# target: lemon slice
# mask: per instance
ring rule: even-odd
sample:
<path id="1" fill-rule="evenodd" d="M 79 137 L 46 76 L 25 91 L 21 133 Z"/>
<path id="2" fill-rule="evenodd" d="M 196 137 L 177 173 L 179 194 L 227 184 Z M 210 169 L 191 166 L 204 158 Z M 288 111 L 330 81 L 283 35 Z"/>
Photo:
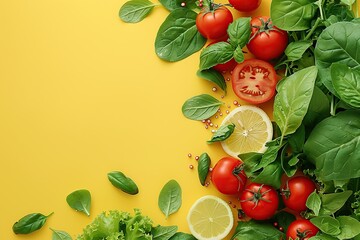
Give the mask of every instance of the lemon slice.
<path id="1" fill-rule="evenodd" d="M 234 221 L 233 214 L 228 204 L 223 200 L 218 197 L 210 195 L 206 195 L 198 199 L 191 207 L 187 216 L 187 221 L 191 232 L 194 237 L 200 240 L 220 240 L 226 237 L 232 229 Z"/>
<path id="2" fill-rule="evenodd" d="M 273 127 L 270 119 L 268 115 L 260 108 L 255 106 L 247 105 L 242 105 L 244 106 L 237 107 L 226 116 L 221 125 L 235 124 L 235 127 L 234 131 L 229 138 L 221 142 L 222 147 L 226 153 L 231 156 L 236 157 L 240 154 L 251 152 L 256 152 L 263 153 L 268 148 L 264 145 L 269 141 L 272 140 L 273 134 Z"/>

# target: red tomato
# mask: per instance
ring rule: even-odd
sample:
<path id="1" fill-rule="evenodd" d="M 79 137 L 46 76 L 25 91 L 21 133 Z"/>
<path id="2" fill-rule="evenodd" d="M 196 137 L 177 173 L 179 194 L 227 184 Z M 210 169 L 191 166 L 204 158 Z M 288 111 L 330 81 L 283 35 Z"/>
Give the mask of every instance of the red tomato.
<path id="1" fill-rule="evenodd" d="M 319 229 L 308 220 L 304 219 L 300 219 L 293 221 L 289 226 L 286 233 L 287 240 L 288 239 L 295 239 L 306 240 L 310 238 L 311 237 L 316 235 Z"/>
<path id="2" fill-rule="evenodd" d="M 251 23 L 252 29 L 250 41 L 247 45 L 248 50 L 253 54 L 256 58 L 268 61 L 277 58 L 281 56 L 286 48 L 288 43 L 288 35 L 286 31 L 281 30 L 276 27 L 272 25 L 271 19 L 267 15 L 262 17 L 256 17 L 252 18 Z"/>
<path id="3" fill-rule="evenodd" d="M 233 71 L 231 79 L 232 81 L 232 87 L 235 94 L 241 99 L 253 104 L 259 104 L 265 102 L 269 100 L 275 95 L 275 91 L 277 80 L 276 72 L 273 66 L 267 62 L 261 60 L 255 59 L 248 59 L 241 63 L 236 66 Z"/>
<path id="4" fill-rule="evenodd" d="M 218 39 L 223 37 L 227 35 L 227 29 L 229 24 L 233 22 L 233 18 L 232 14 L 226 7 L 222 6 L 216 6 L 212 11 L 202 10 L 197 16 L 196 21 L 196 25 L 198 30 L 205 38 L 212 39 Z"/>
<path id="5" fill-rule="evenodd" d="M 316 188 L 316 186 L 314 182 L 309 178 L 305 176 L 296 176 L 291 178 L 282 186 L 281 191 L 282 198 L 285 205 L 287 207 L 298 212 L 299 212 L 303 211 L 307 209 L 306 205 L 306 201 L 308 197 Z"/>
<path id="6" fill-rule="evenodd" d="M 243 169 L 243 162 L 238 159 L 230 157 L 224 157 L 217 162 L 213 169 L 211 173 L 211 180 L 212 182 L 218 190 L 220 192 L 224 194 L 233 195 L 240 193 L 243 190 L 247 180 L 247 178 Z"/>
<path id="7" fill-rule="evenodd" d="M 240 201 L 241 207 L 244 212 L 247 216 L 256 220 L 265 220 L 270 218 L 274 215 L 278 208 L 279 200 L 278 195 L 275 189 L 270 186 L 262 184 L 256 183 L 250 183 L 240 195 Z"/>
<path id="8" fill-rule="evenodd" d="M 229 0 L 229 3 L 237 10 L 243 12 L 250 12 L 255 10 L 260 6 L 261 2 L 261 0 Z"/>
<path id="9" fill-rule="evenodd" d="M 218 64 L 212 67 L 214 69 L 220 72 L 232 71 L 234 69 L 237 64 L 237 63 L 233 57 L 232 59 L 231 59 L 227 62 L 226 63 Z M 227 39 L 223 40 L 214 41 L 208 44 L 208 46 L 209 46 L 218 42 L 223 41 L 227 41 L 225 40 Z"/>

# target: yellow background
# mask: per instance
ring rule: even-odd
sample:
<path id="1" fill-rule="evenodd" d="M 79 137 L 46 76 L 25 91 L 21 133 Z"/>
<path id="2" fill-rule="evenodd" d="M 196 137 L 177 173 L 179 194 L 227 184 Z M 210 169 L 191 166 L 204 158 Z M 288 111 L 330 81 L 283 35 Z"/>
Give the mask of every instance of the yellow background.
<path id="1" fill-rule="evenodd" d="M 155 55 L 154 46 L 157 30 L 169 12 L 159 5 L 143 22 L 135 24 L 122 23 L 117 13 L 126 0 L 60 0 L 1 0 L 0 5 L 0 137 L 0 239 L 8 240 L 27 239 L 52 239 L 50 228 L 67 231 L 74 238 L 82 232 L 83 227 L 102 211 L 116 209 L 132 212 L 135 207 L 153 219 L 154 224 L 179 226 L 179 231 L 189 232 L 186 221 L 187 212 L 195 200 L 206 194 L 213 194 L 238 205 L 236 199 L 219 194 L 212 185 L 206 188 L 200 185 L 197 174 L 195 156 L 205 152 L 209 153 L 213 164 L 225 154 L 219 144 L 207 145 L 206 141 L 211 137 L 211 129 L 205 129 L 203 123 L 186 119 L 182 114 L 181 107 L 185 100 L 193 96 L 204 93 L 210 94 L 225 102 L 222 111 L 234 109 L 232 102 L 237 99 L 232 95 L 229 83 L 229 93 L 223 100 L 221 90 L 212 92 L 213 84 L 196 76 L 199 60 L 199 52 L 180 62 L 168 63 L 161 60 Z M 179 211 L 166 219 L 159 209 L 157 203 L 160 190 L 171 179 L 178 180 L 183 192 L 183 202 Z M 29 235 L 15 235 L 12 231 L 12 224 L 25 215 L 34 212 L 46 214 L 54 212 L 42 229 Z M 79 189 L 88 189 L 92 195 L 91 217 L 76 212 L 68 206 L 65 199 L 68 194 Z M 107 178 L 107 173 L 114 170 L 122 171 L 136 182 L 140 190 L 139 194 L 134 196 L 125 194 L 111 185 Z M 270 1 L 263 1 L 262 6 L 251 15 L 268 15 Z M 263 106 L 271 115 L 271 106 Z M 190 164 L 196 167 L 192 170 L 188 168 Z M 192 158 L 187 157 L 188 152 L 192 154 Z M 235 17 L 240 15 L 234 12 Z"/>

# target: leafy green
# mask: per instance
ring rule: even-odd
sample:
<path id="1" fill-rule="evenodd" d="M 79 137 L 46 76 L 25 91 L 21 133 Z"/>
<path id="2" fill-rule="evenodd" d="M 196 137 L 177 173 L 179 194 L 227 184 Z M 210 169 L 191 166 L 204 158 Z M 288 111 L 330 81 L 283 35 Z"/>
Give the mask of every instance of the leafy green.
<path id="1" fill-rule="evenodd" d="M 227 32 L 229 36 L 229 41 L 231 45 L 235 48 L 239 47 L 242 48 L 248 43 L 250 38 L 251 32 L 251 23 L 250 25 L 251 18 L 249 17 L 242 17 L 237 19 L 228 26 L 228 28 Z"/>
<path id="2" fill-rule="evenodd" d="M 160 209 L 164 214 L 167 219 L 169 215 L 170 215 L 176 212 L 180 209 L 182 202 L 182 191 L 180 186 L 176 180 L 169 180 L 164 186 L 161 190 L 159 196 L 158 201 L 158 205 Z"/>
<path id="3" fill-rule="evenodd" d="M 172 238 L 171 236 L 170 240 L 196 240 L 196 238 L 190 234 L 181 232 L 176 233 Z"/>
<path id="4" fill-rule="evenodd" d="M 145 17 L 149 15 L 153 9 L 155 5 L 152 2 L 148 0 L 131 0 L 127 2 L 120 8 L 119 15 L 119 16 L 124 22 L 129 23 L 136 23 L 142 21 Z"/>
<path id="5" fill-rule="evenodd" d="M 125 175 L 125 174 L 119 171 L 112 171 L 107 174 L 108 178 L 112 185 L 128 194 L 134 195 L 138 193 L 139 191 L 137 186 L 135 182 L 130 178 L 126 176 Z"/>
<path id="6" fill-rule="evenodd" d="M 285 239 L 285 234 L 277 229 L 273 226 L 270 224 L 266 223 L 262 223 L 251 220 L 249 221 L 239 221 L 234 234 L 231 240 L 274 240 Z"/>
<path id="7" fill-rule="evenodd" d="M 311 210 L 312 210 L 316 217 L 317 216 L 318 216 L 320 212 L 322 202 L 320 196 L 316 193 L 316 189 L 315 191 L 311 193 L 308 197 L 306 202 L 306 206 Z"/>
<path id="8" fill-rule="evenodd" d="M 187 57 L 200 50 L 205 44 L 206 40 L 198 31 L 196 27 L 195 21 L 197 13 L 193 11 L 186 8 L 177 8 L 171 12 L 162 24 L 159 29 L 155 41 L 155 50 L 158 57 L 164 60 L 172 62 L 178 61 L 183 59 Z"/>
<path id="9" fill-rule="evenodd" d="M 226 42 L 218 42 L 216 43 L 211 45 L 205 48 L 201 51 L 199 69 L 202 70 L 208 69 L 220 63 L 225 63 L 232 59 L 233 58 L 234 50 L 233 46 L 230 43 Z"/>
<path id="10" fill-rule="evenodd" d="M 59 230 L 52 229 L 50 228 L 51 229 L 53 233 L 52 236 L 52 240 L 72 240 L 72 237 L 67 232 Z"/>
<path id="11" fill-rule="evenodd" d="M 206 153 L 202 153 L 199 158 L 198 161 L 198 174 L 201 185 L 205 185 L 206 180 L 209 170 L 209 168 L 211 164 L 211 160 L 208 154 Z"/>
<path id="12" fill-rule="evenodd" d="M 327 234 L 335 236 L 341 233 L 340 226 L 340 222 L 336 219 L 332 217 L 328 216 L 320 216 L 312 218 L 311 217 L 310 221 L 323 232 Z"/>
<path id="13" fill-rule="evenodd" d="M 212 143 L 216 142 L 223 141 L 230 137 L 232 133 L 233 133 L 235 128 L 235 124 L 231 124 L 227 125 L 224 125 L 219 128 L 213 135 L 211 139 L 212 140 L 207 141 L 208 143 Z"/>
<path id="14" fill-rule="evenodd" d="M 40 213 L 32 213 L 26 215 L 13 224 L 12 229 L 15 234 L 28 234 L 40 229 L 45 224 L 48 217 L 52 215 L 52 213 L 47 216 L 44 215 Z"/>
<path id="15" fill-rule="evenodd" d="M 226 95 L 227 91 L 227 86 L 223 75 L 217 71 L 213 69 L 206 69 L 208 70 L 197 71 L 197 76 L 204 79 L 214 83 L 222 89 L 225 93 Z"/>
<path id="16" fill-rule="evenodd" d="M 356 236 L 360 234 L 360 222 L 357 220 L 349 216 L 340 216 L 336 218 L 339 222 L 340 224 L 341 233 L 336 236 L 339 239 L 351 239 Z"/>
<path id="17" fill-rule="evenodd" d="M 88 216 L 90 216 L 91 199 L 91 195 L 89 191 L 85 189 L 80 189 L 82 190 L 77 190 L 69 194 L 66 199 L 67 202 L 70 207 L 77 211 L 79 211 L 84 213 Z"/>
<path id="18" fill-rule="evenodd" d="M 206 94 L 200 94 L 202 95 L 195 96 L 191 98 L 186 101 L 185 102 L 182 107 L 182 112 L 184 116 L 192 120 L 202 120 L 207 119 L 214 115 L 223 103 L 218 100 L 210 95 Z"/>
<path id="19" fill-rule="evenodd" d="M 172 11 L 178 8 L 182 8 L 187 7 L 185 8 L 195 9 L 197 8 L 196 1 L 194 0 L 188 0 L 186 1 L 186 5 L 184 6 L 183 6 L 180 4 L 184 2 L 183 0 L 159 0 L 159 1 L 167 10 Z"/>
<path id="20" fill-rule="evenodd" d="M 159 226 L 161 225 L 154 227 L 152 230 L 153 240 L 167 240 L 171 238 L 171 237 L 175 235 L 178 229 L 178 227 L 176 226 Z"/>
<path id="21" fill-rule="evenodd" d="M 312 42 L 308 40 L 301 40 L 303 41 L 298 41 L 289 43 L 284 52 L 288 59 L 288 61 L 295 61 L 301 59 L 304 54 L 309 47 L 312 46 Z"/>

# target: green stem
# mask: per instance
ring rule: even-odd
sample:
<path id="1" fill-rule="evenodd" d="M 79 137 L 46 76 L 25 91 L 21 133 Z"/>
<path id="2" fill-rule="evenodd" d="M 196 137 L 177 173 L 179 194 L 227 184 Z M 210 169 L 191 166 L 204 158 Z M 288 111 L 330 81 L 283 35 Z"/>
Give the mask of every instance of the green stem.
<path id="1" fill-rule="evenodd" d="M 321 0 L 319 0 L 318 3 L 320 14 L 320 19 L 323 20 L 324 20 L 323 7 L 323 1 Z"/>
<path id="2" fill-rule="evenodd" d="M 304 40 L 308 40 L 311 36 L 322 21 L 322 20 L 321 18 L 317 18 L 316 22 L 315 23 L 309 32 L 305 37 Z"/>

